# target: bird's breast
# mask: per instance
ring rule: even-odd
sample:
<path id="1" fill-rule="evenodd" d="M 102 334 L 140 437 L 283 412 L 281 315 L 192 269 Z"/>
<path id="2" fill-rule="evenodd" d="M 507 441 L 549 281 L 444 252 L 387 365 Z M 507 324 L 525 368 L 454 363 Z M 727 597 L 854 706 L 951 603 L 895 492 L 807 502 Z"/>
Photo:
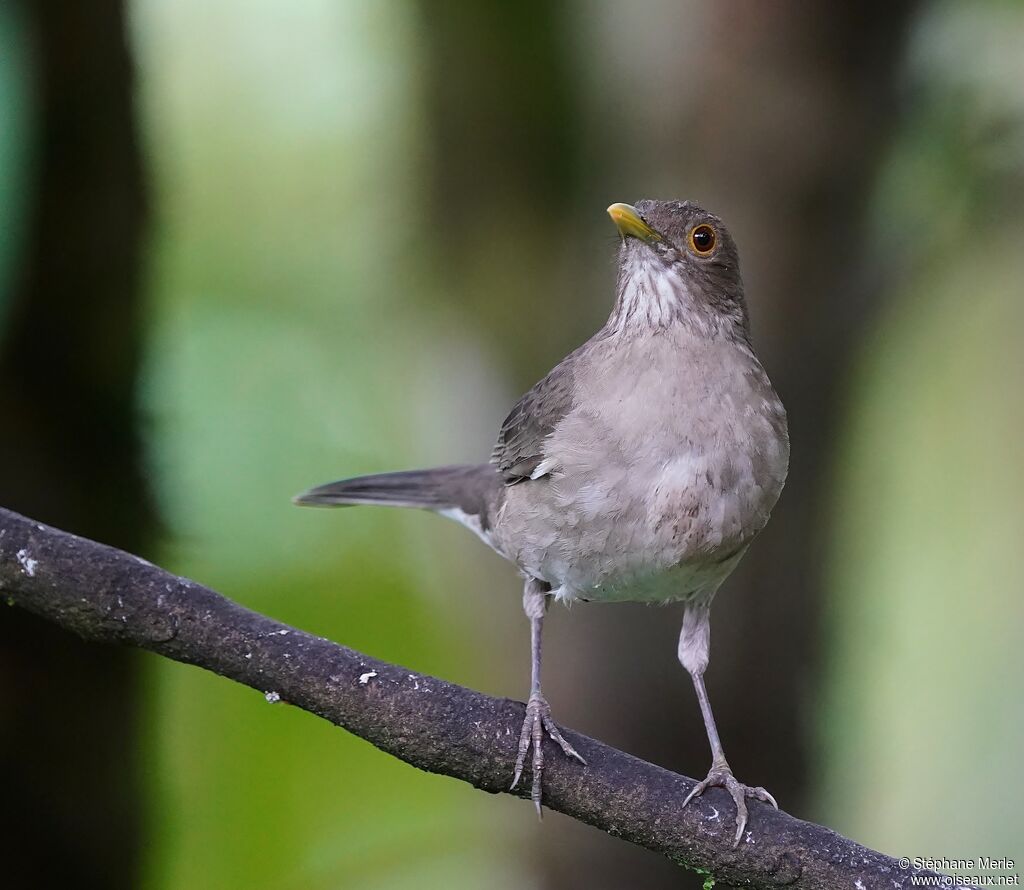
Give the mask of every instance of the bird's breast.
<path id="1" fill-rule="evenodd" d="M 515 528 L 516 561 L 556 586 L 586 599 L 664 600 L 684 598 L 697 590 L 717 587 L 765 523 L 782 489 L 789 459 L 784 413 L 761 367 L 749 352 L 707 347 L 681 354 L 659 342 L 649 346 L 644 363 L 634 354 L 589 375 L 574 409 L 557 425 L 544 454 L 554 469 L 547 478 L 510 488 L 506 510 Z"/>

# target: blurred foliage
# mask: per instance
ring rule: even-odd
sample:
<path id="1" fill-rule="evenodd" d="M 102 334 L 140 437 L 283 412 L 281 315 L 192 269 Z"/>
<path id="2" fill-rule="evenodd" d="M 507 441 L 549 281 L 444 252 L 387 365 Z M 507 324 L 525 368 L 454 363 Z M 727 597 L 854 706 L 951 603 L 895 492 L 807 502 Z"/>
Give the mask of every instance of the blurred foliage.
<path id="1" fill-rule="evenodd" d="M 23 25 L 16 7 L 4 3 L 0 7 L 0 107 L 3 111 L 0 115 L 0 323 L 2 320 L 9 290 L 8 283 L 23 231 L 24 205 L 29 175 L 29 148 L 27 136 L 28 117 L 30 113 L 28 91 L 28 62 Z"/>
<path id="2" fill-rule="evenodd" d="M 992 3 L 983 9 L 948 2 L 931 8 L 919 24 L 906 71 L 909 111 L 876 194 L 874 248 L 886 270 L 890 305 L 865 345 L 853 380 L 851 417 L 839 455 L 831 613 L 834 641 L 821 725 L 821 815 L 839 830 L 894 854 L 958 857 L 1001 856 L 1024 862 L 1024 823 L 1017 803 L 1024 789 L 1019 753 L 1024 736 L 1024 598 L 1024 465 L 1020 459 L 1024 428 L 1024 352 L 1021 347 L 1024 219 L 1024 5 Z"/>
<path id="3" fill-rule="evenodd" d="M 423 413 L 417 405 L 443 403 L 435 389 L 447 382 L 449 409 L 469 418 L 489 375 L 458 328 L 438 331 L 417 281 L 415 66 L 411 9 L 323 0 L 286 8 L 272 2 L 138 2 L 134 23 L 159 225 L 152 265 L 154 324 L 146 386 L 153 455 L 173 567 L 286 621 L 420 670 L 480 684 L 488 631 L 474 633 L 455 608 L 483 575 L 431 555 L 439 535 L 422 516 L 383 511 L 303 512 L 289 503 L 290 496 L 318 481 L 487 447 L 451 416 Z M 153 663 L 150 731 L 155 839 L 147 883 L 154 887 L 501 886 L 515 879 L 514 845 L 496 852 L 489 838 L 509 834 L 504 808 L 456 783 L 420 774 L 338 730 L 213 678 L 166 663 Z M 479 545 L 441 534 L 451 556 Z"/>

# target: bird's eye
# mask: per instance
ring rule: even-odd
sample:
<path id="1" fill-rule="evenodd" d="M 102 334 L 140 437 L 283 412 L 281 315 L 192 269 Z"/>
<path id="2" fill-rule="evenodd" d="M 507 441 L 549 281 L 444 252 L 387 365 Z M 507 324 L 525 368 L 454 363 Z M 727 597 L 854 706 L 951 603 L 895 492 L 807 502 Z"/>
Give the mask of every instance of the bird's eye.
<path id="1" fill-rule="evenodd" d="M 702 224 L 693 228 L 689 235 L 690 248 L 699 255 L 707 255 L 714 249 L 716 242 L 716 234 L 714 228 L 707 224 Z"/>

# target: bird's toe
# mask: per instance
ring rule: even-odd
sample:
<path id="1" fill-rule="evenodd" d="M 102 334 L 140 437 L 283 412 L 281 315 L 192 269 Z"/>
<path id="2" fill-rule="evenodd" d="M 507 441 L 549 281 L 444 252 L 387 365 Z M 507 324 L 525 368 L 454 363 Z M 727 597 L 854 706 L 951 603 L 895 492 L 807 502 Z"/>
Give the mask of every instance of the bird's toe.
<path id="1" fill-rule="evenodd" d="M 693 787 L 683 802 L 683 808 L 694 798 L 700 796 L 710 787 L 722 787 L 730 794 L 736 808 L 736 829 L 733 847 L 738 846 L 741 840 L 748 821 L 748 811 L 745 799 L 749 797 L 769 804 L 778 810 L 778 805 L 773 796 L 764 788 L 748 786 L 736 780 L 729 766 L 716 765 L 712 767 L 707 777 Z"/>
<path id="2" fill-rule="evenodd" d="M 550 706 L 541 694 L 532 694 L 528 702 L 519 740 L 512 784 L 510 790 L 515 789 L 520 782 L 528 754 L 532 751 L 531 766 L 531 796 L 538 813 L 542 817 L 541 803 L 543 787 L 544 755 L 543 750 L 543 738 L 545 731 L 557 743 L 565 754 L 586 766 L 586 761 L 564 737 L 550 715 Z"/>

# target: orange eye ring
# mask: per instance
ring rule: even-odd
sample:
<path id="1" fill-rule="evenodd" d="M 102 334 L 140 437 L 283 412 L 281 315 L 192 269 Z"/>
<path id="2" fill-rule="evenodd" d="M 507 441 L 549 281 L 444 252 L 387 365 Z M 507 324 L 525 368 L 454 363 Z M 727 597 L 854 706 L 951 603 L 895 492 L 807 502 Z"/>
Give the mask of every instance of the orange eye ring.
<path id="1" fill-rule="evenodd" d="M 695 226 L 690 232 L 688 238 L 689 245 L 692 251 L 700 256 L 708 256 L 714 249 L 717 242 L 717 236 L 714 228 L 706 223 Z"/>

